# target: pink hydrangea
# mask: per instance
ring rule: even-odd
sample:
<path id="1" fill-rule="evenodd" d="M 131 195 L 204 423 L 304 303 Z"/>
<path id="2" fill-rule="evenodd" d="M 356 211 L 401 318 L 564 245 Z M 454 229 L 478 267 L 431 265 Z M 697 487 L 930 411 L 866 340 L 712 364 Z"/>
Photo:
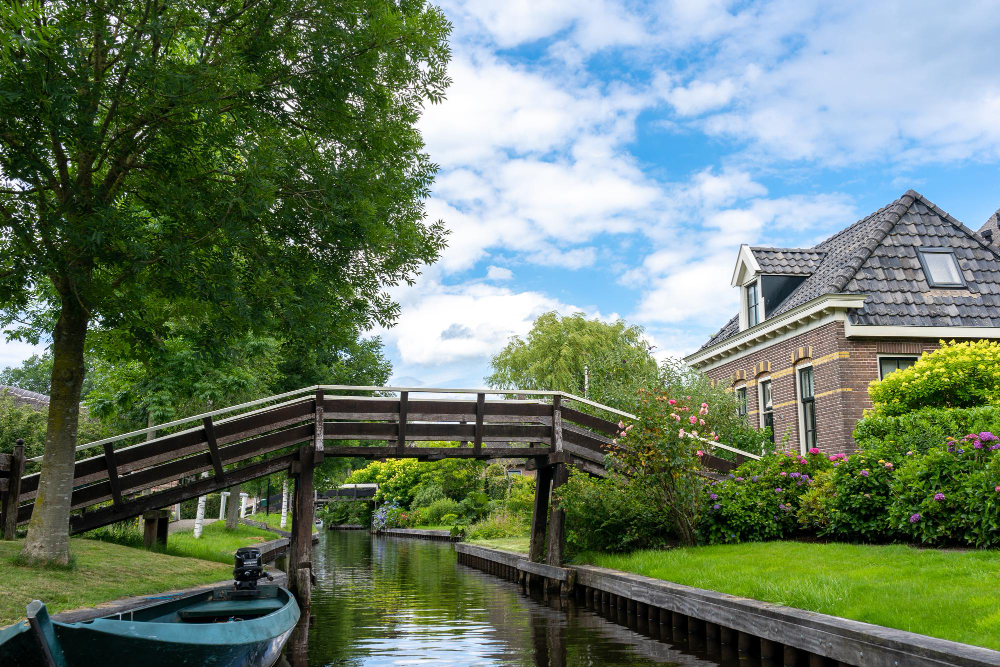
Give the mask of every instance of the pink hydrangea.
<path id="1" fill-rule="evenodd" d="M 819 449 L 815 447 L 808 449 L 808 453 L 812 455 L 816 455 L 819 454 Z"/>
<path id="2" fill-rule="evenodd" d="M 670 406 L 676 405 L 677 401 L 674 399 L 670 399 L 667 401 Z"/>
<path id="3" fill-rule="evenodd" d="M 689 417 L 689 423 L 693 425 L 698 423 L 698 418 L 693 415 Z"/>

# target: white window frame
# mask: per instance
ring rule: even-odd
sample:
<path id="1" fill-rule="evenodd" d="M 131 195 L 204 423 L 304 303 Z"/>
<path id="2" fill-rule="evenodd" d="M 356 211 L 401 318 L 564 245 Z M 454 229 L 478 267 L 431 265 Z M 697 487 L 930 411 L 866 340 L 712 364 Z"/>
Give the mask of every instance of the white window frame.
<path id="1" fill-rule="evenodd" d="M 750 328 L 749 319 L 749 303 L 747 299 L 747 288 L 753 285 L 757 298 L 758 322 L 756 326 L 764 322 L 766 318 L 762 296 L 760 281 L 762 276 L 758 274 L 752 277 L 740 285 L 740 298 L 741 302 L 740 315 L 740 325 L 741 331 Z"/>
<path id="2" fill-rule="evenodd" d="M 749 394 L 747 384 L 746 382 L 742 382 L 734 386 L 734 392 L 736 395 L 738 400 L 739 393 L 741 390 L 744 391 L 746 401 L 745 402 L 746 412 L 742 415 L 737 415 L 745 418 L 749 416 Z"/>
<path id="3" fill-rule="evenodd" d="M 805 432 L 805 424 L 804 405 L 802 401 L 802 391 L 800 373 L 804 368 L 813 368 L 813 407 L 815 416 L 816 378 L 813 363 L 810 361 L 798 364 L 793 368 L 795 380 L 796 401 L 796 411 L 797 415 L 800 447 L 800 452 L 803 456 L 807 452 Z M 818 435 L 818 418 L 815 427 Z M 818 447 L 818 436 L 816 445 Z"/>
<path id="4" fill-rule="evenodd" d="M 774 403 L 773 391 L 774 389 L 770 374 L 757 378 L 758 418 L 759 428 L 763 429 L 766 426 L 764 422 L 765 413 L 763 395 L 763 384 L 766 382 L 770 384 L 771 401 L 772 407 L 771 411 L 773 423 L 774 418 L 773 415 L 774 411 L 773 407 Z M 772 438 L 777 438 L 774 434 L 774 427 L 772 423 Z"/>
<path id="5" fill-rule="evenodd" d="M 920 359 L 921 355 L 917 354 L 904 354 L 882 353 L 876 354 L 877 362 L 877 368 L 878 378 L 881 382 L 883 379 L 881 363 L 883 358 L 896 358 L 900 359 L 904 358 L 916 361 Z"/>

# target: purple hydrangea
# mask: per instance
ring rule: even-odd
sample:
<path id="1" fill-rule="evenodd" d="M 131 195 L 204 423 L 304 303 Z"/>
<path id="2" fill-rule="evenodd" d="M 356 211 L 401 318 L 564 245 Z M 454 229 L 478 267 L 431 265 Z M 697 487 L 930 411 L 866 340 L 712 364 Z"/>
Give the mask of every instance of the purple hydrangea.
<path id="1" fill-rule="evenodd" d="M 712 500 L 716 500 L 718 497 L 718 495 L 714 493 L 713 493 L 708 497 Z"/>
<path id="2" fill-rule="evenodd" d="M 921 516 L 919 513 L 915 513 L 910 516 L 909 521 L 911 524 L 919 522 L 921 520 Z"/>
<path id="3" fill-rule="evenodd" d="M 736 477 L 735 480 L 739 482 L 744 481 L 744 478 L 742 477 Z"/>
<path id="4" fill-rule="evenodd" d="M 775 489 L 775 493 L 780 493 L 784 490 L 782 488 L 778 487 L 776 488 Z"/>
<path id="5" fill-rule="evenodd" d="M 784 506 L 786 505 L 782 503 L 780 504 L 779 505 L 779 509 L 780 509 L 784 510 L 786 506 Z"/>
<path id="6" fill-rule="evenodd" d="M 866 469 L 864 469 L 860 471 L 860 474 L 865 477 L 869 476 L 869 471 Z"/>
<path id="7" fill-rule="evenodd" d="M 718 510 L 721 509 L 721 505 L 719 504 L 714 504 L 713 507 L 714 510 Z"/>
<path id="8" fill-rule="evenodd" d="M 936 501 L 944 501 L 946 498 L 945 494 L 941 493 L 936 493 L 933 498 Z"/>
<path id="9" fill-rule="evenodd" d="M 791 472 L 789 476 L 793 478 L 798 478 L 802 476 L 802 474 L 798 472 Z"/>

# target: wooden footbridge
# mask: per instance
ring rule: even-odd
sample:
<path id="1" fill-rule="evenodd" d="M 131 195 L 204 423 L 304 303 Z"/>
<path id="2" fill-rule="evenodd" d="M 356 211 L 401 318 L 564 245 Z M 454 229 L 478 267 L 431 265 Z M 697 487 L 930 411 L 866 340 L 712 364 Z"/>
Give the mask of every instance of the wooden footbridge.
<path id="1" fill-rule="evenodd" d="M 164 424 L 80 446 L 81 455 L 95 454 L 76 461 L 70 534 L 83 532 L 278 472 L 288 471 L 295 480 L 296 495 L 293 533 L 309 535 L 313 517 L 313 469 L 324 457 L 413 458 L 423 460 L 525 458 L 537 470 L 531 557 L 559 564 L 562 552 L 564 512 L 549 506 L 550 490 L 566 481 L 568 464 L 595 475 L 605 475 L 604 459 L 618 426 L 613 420 L 633 416 L 564 392 L 544 392 L 336 386 L 316 386 Z M 23 460 L 16 455 L 0 459 L 0 490 L 3 494 L 1 523 L 8 535 L 31 518 L 40 474 L 21 476 Z M 311 551 L 310 540 L 293 538 L 291 562 L 308 571 Z M 422 445 L 428 442 L 456 443 L 450 447 Z M 136 443 L 139 439 L 163 432 L 168 434 Z M 547 533 L 548 548 L 542 543 Z"/>

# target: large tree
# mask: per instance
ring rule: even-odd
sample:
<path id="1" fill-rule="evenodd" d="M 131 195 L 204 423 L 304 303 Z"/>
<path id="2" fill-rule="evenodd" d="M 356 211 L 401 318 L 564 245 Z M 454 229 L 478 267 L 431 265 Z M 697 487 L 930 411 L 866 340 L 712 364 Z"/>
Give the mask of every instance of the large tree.
<path id="1" fill-rule="evenodd" d="M 442 13 L 421 0 L 145 0 L 73 0 L 34 5 L 37 16 L 30 22 L 4 2 L 0 23 L 17 34 L 0 45 L 0 327 L 18 323 L 14 334 L 31 339 L 51 335 L 53 363 L 46 443 L 38 494 L 22 555 L 30 561 L 67 562 L 70 498 L 85 349 L 90 331 L 127 331 L 134 346 L 166 338 L 168 326 L 182 317 L 199 322 L 225 346 L 238 334 L 292 333 L 302 344 L 321 343 L 337 328 L 392 324 L 399 307 L 385 294 L 387 286 L 411 280 L 423 262 L 434 261 L 444 241 L 442 224 L 426 225 L 423 204 L 434 170 L 415 125 L 424 103 L 439 101 L 447 84 L 448 24 Z"/>
<path id="2" fill-rule="evenodd" d="M 658 382 L 657 365 L 641 327 L 630 325 L 621 320 L 610 322 L 586 318 L 582 312 L 562 317 L 553 311 L 537 317 L 526 338 L 514 337 L 491 361 L 493 372 L 486 380 L 490 387 L 501 389 L 531 389 L 564 391 L 582 396 L 586 393 L 591 399 L 619 409 L 630 409 L 636 398 L 638 389 L 655 386 Z"/>

